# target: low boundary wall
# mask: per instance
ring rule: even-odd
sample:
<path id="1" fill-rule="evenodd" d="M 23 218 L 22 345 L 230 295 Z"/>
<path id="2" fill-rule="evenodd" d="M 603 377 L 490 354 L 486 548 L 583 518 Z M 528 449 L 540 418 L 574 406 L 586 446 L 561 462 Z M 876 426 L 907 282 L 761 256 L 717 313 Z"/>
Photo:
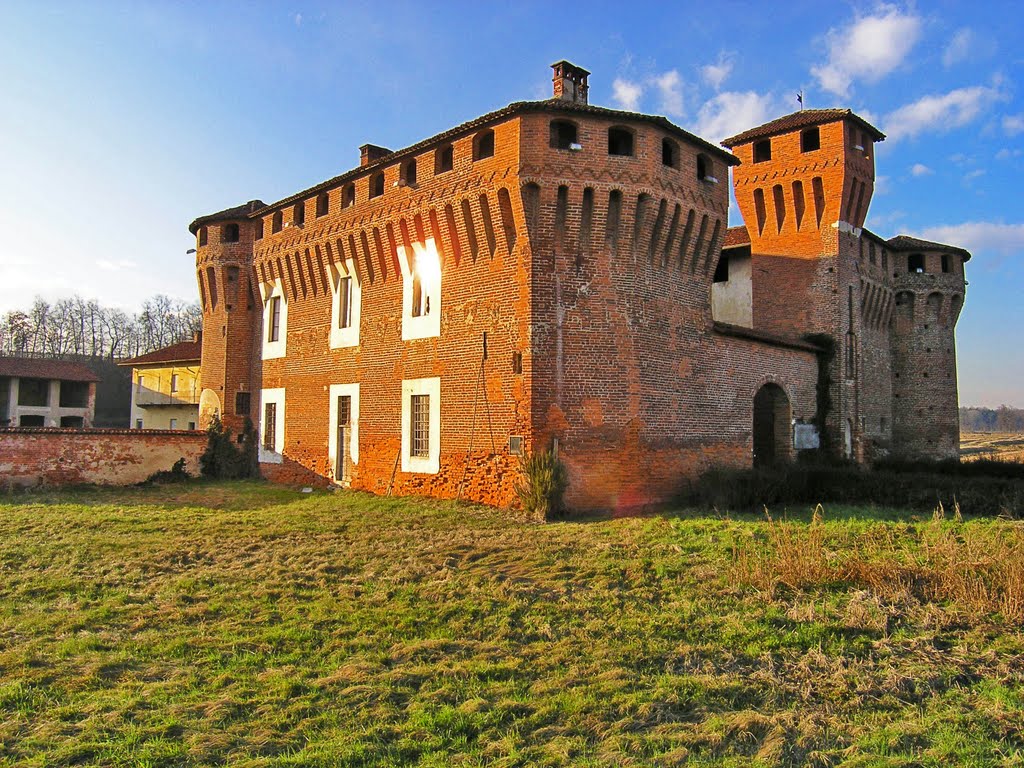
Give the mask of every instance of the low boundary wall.
<path id="1" fill-rule="evenodd" d="M 143 481 L 157 471 L 170 470 L 175 462 L 184 457 L 187 471 L 194 475 L 199 473 L 199 458 L 208 442 L 206 432 L 190 431 L 96 429 L 14 428 L 0 430 L 0 488 L 85 484 L 130 485 Z"/>

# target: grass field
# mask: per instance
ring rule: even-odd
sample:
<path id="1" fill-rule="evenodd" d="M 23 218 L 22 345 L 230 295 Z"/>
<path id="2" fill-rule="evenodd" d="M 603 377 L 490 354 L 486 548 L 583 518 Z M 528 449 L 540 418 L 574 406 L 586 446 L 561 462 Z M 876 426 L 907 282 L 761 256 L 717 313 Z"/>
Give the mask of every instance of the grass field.
<path id="1" fill-rule="evenodd" d="M 961 436 L 961 456 L 965 459 L 989 458 L 1007 461 L 1012 461 L 1024 463 L 1024 433 L 997 433 L 963 432 Z"/>
<path id="2" fill-rule="evenodd" d="M 773 517 L 713 517 L 684 514 L 533 525 L 488 508 L 341 493 L 303 493 L 255 483 L 0 496 L 0 765 L 465 766 L 827 765 L 870 766 L 1024 765 L 1024 526 L 1003 520 L 918 519 L 887 510 L 772 510 Z"/>

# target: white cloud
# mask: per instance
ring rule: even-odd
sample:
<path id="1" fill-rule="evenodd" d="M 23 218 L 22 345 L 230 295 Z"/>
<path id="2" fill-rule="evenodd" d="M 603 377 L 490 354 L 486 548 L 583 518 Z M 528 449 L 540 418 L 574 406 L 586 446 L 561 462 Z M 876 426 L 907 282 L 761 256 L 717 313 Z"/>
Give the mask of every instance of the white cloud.
<path id="1" fill-rule="evenodd" d="M 995 157 L 999 160 L 1007 160 L 1012 158 L 1021 156 L 1024 152 L 1024 150 L 1018 149 L 1003 148 L 996 153 Z"/>
<path id="2" fill-rule="evenodd" d="M 669 116 L 679 117 L 683 116 L 683 109 L 682 82 L 678 71 L 673 69 L 652 78 L 652 81 L 660 96 L 659 109 Z"/>
<path id="3" fill-rule="evenodd" d="M 967 59 L 972 53 L 974 46 L 975 39 L 972 30 L 968 28 L 963 28 L 958 30 L 945 49 L 942 57 L 943 65 L 948 68 L 959 62 Z"/>
<path id="4" fill-rule="evenodd" d="M 920 35 L 921 19 L 911 13 L 904 13 L 894 6 L 884 4 L 872 15 L 859 18 L 847 27 L 830 30 L 827 37 L 829 52 L 828 62 L 821 66 L 812 67 L 811 71 L 825 90 L 842 97 L 846 97 L 853 82 L 860 79 L 870 82 L 876 82 L 899 66 L 914 47 Z"/>
<path id="5" fill-rule="evenodd" d="M 1024 132 L 1024 113 L 1004 116 L 1002 120 L 1003 129 L 1008 136 L 1015 136 L 1020 133 Z"/>
<path id="6" fill-rule="evenodd" d="M 644 89 L 642 84 L 621 78 L 616 78 L 612 83 L 613 93 L 612 97 L 621 109 L 629 111 L 638 111 L 640 100 L 643 94 Z"/>
<path id="7" fill-rule="evenodd" d="M 934 172 L 931 168 L 921 163 L 915 163 L 911 169 L 911 174 L 916 177 L 920 177 L 933 174 Z"/>
<path id="8" fill-rule="evenodd" d="M 727 78 L 731 75 L 734 66 L 732 56 L 724 53 L 719 56 L 717 63 L 705 65 L 701 69 L 701 76 L 705 83 L 718 92 Z"/>
<path id="9" fill-rule="evenodd" d="M 1002 99 L 1002 95 L 995 87 L 981 86 L 972 86 L 951 91 L 945 94 L 925 96 L 892 112 L 885 118 L 884 131 L 890 141 L 913 136 L 929 131 L 942 132 L 965 125 L 973 120 L 987 107 Z"/>
<path id="10" fill-rule="evenodd" d="M 975 169 L 965 174 L 964 179 L 963 179 L 966 184 L 986 174 L 986 170 L 982 169 Z"/>
<path id="11" fill-rule="evenodd" d="M 951 225 L 941 225 L 925 228 L 917 235 L 925 239 L 962 247 L 974 253 L 986 252 L 1003 256 L 1017 255 L 1024 250 L 1024 224 L 1011 224 L 977 221 Z"/>
<path id="12" fill-rule="evenodd" d="M 775 118 L 783 112 L 774 96 L 770 94 L 761 95 L 751 91 L 745 92 L 722 92 L 705 103 L 701 108 L 696 118 L 694 129 L 699 136 L 716 143 L 727 137 L 737 134 Z"/>

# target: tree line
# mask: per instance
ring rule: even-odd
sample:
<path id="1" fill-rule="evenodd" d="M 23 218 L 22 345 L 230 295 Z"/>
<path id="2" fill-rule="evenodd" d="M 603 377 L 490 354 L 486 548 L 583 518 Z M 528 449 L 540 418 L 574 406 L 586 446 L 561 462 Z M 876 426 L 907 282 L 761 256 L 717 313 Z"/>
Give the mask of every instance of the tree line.
<path id="1" fill-rule="evenodd" d="M 960 407 L 960 423 L 962 431 L 975 432 L 1024 432 L 1024 410 L 1002 405 L 995 409 L 980 407 Z"/>
<path id="2" fill-rule="evenodd" d="M 68 355 L 82 355 L 120 359 L 134 357 L 192 337 L 202 329 L 202 311 L 198 302 L 185 302 L 158 294 L 143 302 L 140 312 L 130 313 L 118 308 L 101 306 L 96 300 L 86 300 L 78 295 L 51 303 L 37 297 L 29 309 L 8 311 L 0 320 L 0 354 L 57 357 Z"/>

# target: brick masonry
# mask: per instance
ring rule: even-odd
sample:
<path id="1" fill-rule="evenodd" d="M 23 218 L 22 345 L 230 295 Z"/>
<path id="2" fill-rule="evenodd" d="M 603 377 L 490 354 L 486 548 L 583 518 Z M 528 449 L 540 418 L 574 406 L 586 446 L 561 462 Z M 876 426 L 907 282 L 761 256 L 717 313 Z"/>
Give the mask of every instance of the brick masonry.
<path id="1" fill-rule="evenodd" d="M 185 458 L 187 471 L 191 474 L 199 474 L 198 460 L 206 445 L 206 434 L 198 432 L 146 430 L 68 429 L 0 429 L 0 487 L 30 487 L 43 485 L 97 484 L 112 485 L 130 485 L 143 481 L 157 471 L 168 470 L 181 458 Z"/>

